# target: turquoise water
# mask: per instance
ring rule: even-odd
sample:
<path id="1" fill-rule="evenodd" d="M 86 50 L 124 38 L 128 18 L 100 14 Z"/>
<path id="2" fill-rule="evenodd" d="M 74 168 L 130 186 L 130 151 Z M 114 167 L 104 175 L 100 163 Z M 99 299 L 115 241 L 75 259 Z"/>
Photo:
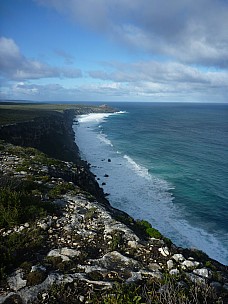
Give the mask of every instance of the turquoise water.
<path id="1" fill-rule="evenodd" d="M 228 106 L 211 104 L 135 103 L 119 103 L 114 105 L 121 113 L 113 115 L 83 117 L 77 128 L 77 142 L 80 148 L 82 156 L 92 164 L 92 169 L 99 179 L 100 184 L 105 182 L 104 191 L 110 193 L 109 199 L 114 206 L 127 212 L 136 218 L 144 218 L 148 220 L 163 233 L 178 245 L 198 248 L 204 250 L 212 257 L 227 265 L 228 259 L 228 161 Z M 103 178 L 106 173 L 109 177 Z M 106 161 L 110 158 L 111 162 Z"/>

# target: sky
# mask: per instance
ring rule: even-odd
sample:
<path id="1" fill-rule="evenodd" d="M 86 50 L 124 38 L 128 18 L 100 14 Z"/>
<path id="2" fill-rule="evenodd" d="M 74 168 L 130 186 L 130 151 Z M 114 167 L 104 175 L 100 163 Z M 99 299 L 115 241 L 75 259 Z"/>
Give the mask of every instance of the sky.
<path id="1" fill-rule="evenodd" d="M 111 101 L 218 102 L 228 103 L 228 0 L 86 0 L 0 0 L 0 99 L 17 99 L 39 101 L 98 101 L 107 102 Z"/>

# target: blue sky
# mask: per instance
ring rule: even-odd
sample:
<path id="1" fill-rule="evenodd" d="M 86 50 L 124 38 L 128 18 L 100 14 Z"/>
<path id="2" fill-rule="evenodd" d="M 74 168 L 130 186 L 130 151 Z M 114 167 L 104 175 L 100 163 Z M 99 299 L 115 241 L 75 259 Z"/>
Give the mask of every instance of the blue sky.
<path id="1" fill-rule="evenodd" d="M 53 0 L 0 0 L 0 79 L 1 83 L 0 94 L 0 99 L 22 99 L 40 101 L 179 101 L 194 102 L 228 102 L 228 1 L 220 0 L 171 0 Z"/>

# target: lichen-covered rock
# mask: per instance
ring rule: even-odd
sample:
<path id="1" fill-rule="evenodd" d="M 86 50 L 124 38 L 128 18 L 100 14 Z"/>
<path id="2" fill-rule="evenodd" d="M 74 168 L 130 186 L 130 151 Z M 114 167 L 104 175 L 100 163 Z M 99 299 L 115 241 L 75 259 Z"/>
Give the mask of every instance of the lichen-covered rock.
<path id="1" fill-rule="evenodd" d="M 205 278 L 211 278 L 212 276 L 212 275 L 211 271 L 205 268 L 202 268 L 198 269 L 194 269 L 193 272 L 195 274 Z"/>
<path id="2" fill-rule="evenodd" d="M 8 277 L 7 281 L 9 285 L 10 289 L 14 290 L 12 291 L 17 291 L 26 286 L 27 280 L 23 279 L 24 273 L 21 269 L 19 269 L 13 273 Z"/>
<path id="3" fill-rule="evenodd" d="M 69 261 L 71 257 L 72 258 L 80 255 L 80 251 L 73 249 L 65 247 L 64 248 L 56 249 L 51 250 L 47 255 L 49 257 L 59 257 L 63 260 L 61 261 Z"/>

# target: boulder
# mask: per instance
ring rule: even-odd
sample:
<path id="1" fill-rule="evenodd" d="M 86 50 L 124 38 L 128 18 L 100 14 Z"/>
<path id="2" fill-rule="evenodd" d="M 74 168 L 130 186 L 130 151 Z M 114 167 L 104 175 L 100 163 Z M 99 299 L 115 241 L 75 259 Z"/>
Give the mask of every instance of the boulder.
<path id="1" fill-rule="evenodd" d="M 211 271 L 206 268 L 203 268 L 199 269 L 194 269 L 193 272 L 195 274 L 205 278 L 211 278 L 212 276 L 212 275 Z"/>
<path id="2" fill-rule="evenodd" d="M 8 277 L 7 281 L 9 285 L 9 286 L 12 290 L 17 291 L 26 286 L 27 281 L 23 279 L 24 272 L 20 269 L 16 271 L 12 274 L 12 275 Z"/>

